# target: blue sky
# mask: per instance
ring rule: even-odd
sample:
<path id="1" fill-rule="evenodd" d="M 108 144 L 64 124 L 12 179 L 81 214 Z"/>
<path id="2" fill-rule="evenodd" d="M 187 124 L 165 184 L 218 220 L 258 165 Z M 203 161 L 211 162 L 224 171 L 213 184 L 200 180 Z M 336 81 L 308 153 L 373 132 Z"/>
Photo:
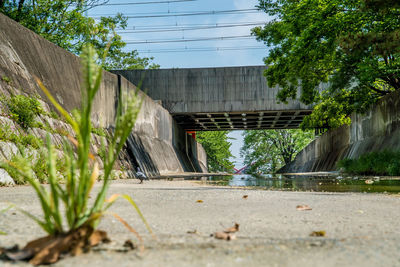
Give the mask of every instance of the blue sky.
<path id="1" fill-rule="evenodd" d="M 164 68 L 222 67 L 229 66 L 263 65 L 263 57 L 267 55 L 267 50 L 263 44 L 256 41 L 254 37 L 248 37 L 228 40 L 222 40 L 145 44 L 129 44 L 126 48 L 139 50 L 141 56 L 154 57 L 154 62 Z M 171 3 L 167 4 L 103 6 L 91 10 L 89 15 L 100 15 L 104 14 L 111 15 L 120 12 L 127 15 L 155 14 L 181 12 L 218 11 L 223 10 L 253 9 L 258 4 L 258 0 L 199 0 L 195 1 Z M 129 19 L 127 30 L 143 30 L 153 27 L 163 26 L 170 29 L 184 25 L 196 24 L 207 25 L 216 25 L 256 23 L 268 22 L 268 16 L 262 12 L 253 12 L 251 13 L 239 13 L 218 15 L 188 16 L 138 19 L 134 18 Z M 243 36 L 250 35 L 250 31 L 253 26 L 206 29 L 191 31 L 176 31 L 145 33 L 135 33 L 119 32 L 124 41 L 130 42 L 161 40 L 196 39 L 201 38 L 235 36 Z M 199 52 L 154 53 L 161 50 L 189 50 L 202 48 L 215 49 L 220 47 L 257 47 L 257 49 L 247 50 L 231 50 Z M 232 142 L 232 152 L 236 157 L 236 167 L 242 167 L 242 161 L 239 156 L 239 151 L 242 144 L 241 130 L 229 133 L 236 140 Z M 110 0 L 109 3 L 153 2 L 157 0 Z"/>

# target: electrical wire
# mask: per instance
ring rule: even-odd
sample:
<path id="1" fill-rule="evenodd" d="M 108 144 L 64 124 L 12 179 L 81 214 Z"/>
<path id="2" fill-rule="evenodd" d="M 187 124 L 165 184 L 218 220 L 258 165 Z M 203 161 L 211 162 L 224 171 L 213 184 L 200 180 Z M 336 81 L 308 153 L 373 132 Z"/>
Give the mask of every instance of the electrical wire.
<path id="1" fill-rule="evenodd" d="M 211 37 L 198 38 L 190 39 L 184 39 L 186 38 L 179 39 L 159 40 L 153 40 L 133 41 L 125 41 L 126 44 L 144 44 L 163 43 L 167 43 L 186 42 L 193 42 L 202 41 L 221 40 L 244 39 L 253 38 L 254 38 L 254 36 L 248 35 L 243 35 L 239 36 L 231 36 Z"/>
<path id="2" fill-rule="evenodd" d="M 238 9 L 236 10 L 228 10 L 210 11 L 186 12 L 172 12 L 164 13 L 166 12 L 146 13 L 138 13 L 124 14 L 123 16 L 127 18 L 145 19 L 149 18 L 170 17 L 191 16 L 215 15 L 228 14 L 234 14 L 238 13 L 242 14 L 253 13 L 260 13 L 261 11 L 257 9 Z M 95 15 L 90 16 L 94 18 L 99 18 L 103 16 L 112 16 L 116 14 L 97 14 Z"/>
<path id="3" fill-rule="evenodd" d="M 185 2 L 189 2 L 198 1 L 196 0 L 171 0 L 167 1 L 155 1 L 143 2 L 139 2 L 121 3 L 108 3 L 100 5 L 101 6 L 113 6 L 130 5 L 140 5 L 157 4 L 167 4 L 174 3 Z"/>
<path id="4" fill-rule="evenodd" d="M 265 47 L 251 46 L 245 46 L 243 47 L 212 47 L 192 48 L 188 48 L 168 49 L 150 50 L 152 49 L 146 50 L 136 50 L 140 53 L 172 53 L 193 52 L 214 52 L 225 51 L 246 50 L 257 50 L 266 49 Z"/>
<path id="5" fill-rule="evenodd" d="M 224 22 L 217 22 L 219 23 L 197 24 L 199 23 L 189 24 L 182 24 L 176 23 L 172 24 L 152 25 L 142 25 L 132 26 L 128 28 L 122 29 L 123 28 L 118 28 L 115 30 L 120 31 L 144 30 L 154 30 L 167 29 L 171 29 L 177 27 L 200 27 L 223 26 L 227 25 L 227 26 L 239 24 L 240 23 Z M 267 23 L 264 21 L 248 21 L 244 22 L 239 22 L 242 24 L 262 24 Z"/>
<path id="6" fill-rule="evenodd" d="M 136 33 L 134 34 L 142 33 L 146 33 L 163 32 L 167 32 L 186 31 L 192 31 L 197 30 L 212 29 L 225 28 L 242 27 L 251 26 L 262 25 L 266 23 L 250 23 L 248 24 L 242 24 L 222 25 L 213 26 L 197 27 L 186 27 L 178 28 L 180 27 L 175 28 L 171 28 L 167 29 L 168 28 L 162 29 L 146 30 L 118 31 L 116 32 L 125 34 L 132 33 Z"/>

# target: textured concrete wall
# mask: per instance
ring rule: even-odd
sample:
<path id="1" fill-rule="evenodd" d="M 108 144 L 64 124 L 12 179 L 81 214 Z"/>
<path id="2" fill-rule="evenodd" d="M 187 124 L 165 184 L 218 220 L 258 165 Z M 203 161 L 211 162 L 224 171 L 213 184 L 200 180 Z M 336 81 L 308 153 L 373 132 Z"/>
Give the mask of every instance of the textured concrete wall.
<path id="1" fill-rule="evenodd" d="M 243 111 L 298 110 L 309 110 L 313 108 L 303 104 L 296 100 L 289 100 L 287 104 L 277 102 L 276 97 L 279 88 L 269 88 L 263 73 L 265 66 L 247 66 L 245 67 L 207 68 L 179 69 L 112 71 L 125 77 L 134 84 L 142 83 L 142 89 L 151 97 L 156 100 L 161 100 L 164 107 L 174 114 L 187 113 L 241 112 Z"/>
<path id="2" fill-rule="evenodd" d="M 389 150 L 400 151 L 400 92 L 395 92 L 383 98 L 367 112 L 364 114 L 351 114 L 352 123 L 348 126 L 343 126 L 335 130 L 331 130 L 319 137 L 298 154 L 295 160 L 290 164 L 281 169 L 281 172 L 300 172 L 323 171 L 331 171 L 336 170 L 336 165 L 339 160 L 345 158 L 357 158 L 363 154 L 375 151 Z"/>
<path id="3" fill-rule="evenodd" d="M 64 107 L 69 110 L 80 106 L 81 95 L 80 90 L 80 62 L 79 58 L 42 38 L 0 13 L 0 77 L 6 76 L 12 80 L 13 86 L 28 94 L 40 94 L 45 101 L 45 96 L 38 87 L 34 79 L 34 76 L 38 77 Z M 93 108 L 97 111 L 93 118 L 95 122 L 101 126 L 106 127 L 112 124 L 115 116 L 115 101 L 118 88 L 117 76 L 108 72 L 104 72 L 104 78 Z"/>
<path id="4" fill-rule="evenodd" d="M 34 81 L 34 76 L 39 77 L 45 85 L 61 104 L 69 111 L 80 106 L 81 97 L 80 88 L 80 62 L 79 58 L 44 39 L 0 13 L 0 77 L 8 77 L 12 82 L 12 86 L 8 86 L 3 82 L 2 93 L 16 93 L 37 94 L 41 95 L 43 100 L 48 101 Z M 135 151 L 131 151 L 131 160 L 148 172 L 154 174 L 161 174 L 171 172 L 193 171 L 190 161 L 197 162 L 196 158 L 187 159 L 187 154 L 182 152 L 178 138 L 184 139 L 186 134 L 181 128 L 177 126 L 168 112 L 149 97 L 141 93 L 144 97 L 143 106 L 134 129 L 130 142 Z M 116 111 L 116 103 L 120 89 L 117 75 L 105 71 L 101 87 L 95 100 L 92 117 L 96 126 L 109 127 L 113 125 Z M 121 78 L 121 90 L 135 90 L 135 86 L 126 80 Z M 204 156 L 200 153 L 200 157 L 202 161 Z"/>

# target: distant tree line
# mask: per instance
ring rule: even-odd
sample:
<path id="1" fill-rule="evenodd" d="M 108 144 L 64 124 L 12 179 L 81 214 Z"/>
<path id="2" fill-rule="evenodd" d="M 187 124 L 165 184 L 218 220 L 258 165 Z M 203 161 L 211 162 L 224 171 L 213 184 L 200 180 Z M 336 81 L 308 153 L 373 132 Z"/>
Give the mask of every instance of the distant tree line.
<path id="1" fill-rule="evenodd" d="M 232 145 L 228 136 L 228 131 L 206 131 L 202 132 L 197 132 L 197 141 L 202 145 L 205 150 L 207 155 L 207 159 L 208 169 L 211 172 L 216 172 L 221 171 L 232 172 L 234 167 L 235 166 L 231 160 L 232 156 L 230 149 Z"/>
<path id="2" fill-rule="evenodd" d="M 241 154 L 244 158 L 244 162 L 248 167 L 246 172 L 252 174 L 274 173 L 283 166 L 291 162 L 297 154 L 300 151 L 313 140 L 314 134 L 309 131 L 303 131 L 299 129 L 288 129 L 286 130 L 252 130 L 244 131 L 243 135 L 244 137 L 244 145 L 241 149 Z"/>

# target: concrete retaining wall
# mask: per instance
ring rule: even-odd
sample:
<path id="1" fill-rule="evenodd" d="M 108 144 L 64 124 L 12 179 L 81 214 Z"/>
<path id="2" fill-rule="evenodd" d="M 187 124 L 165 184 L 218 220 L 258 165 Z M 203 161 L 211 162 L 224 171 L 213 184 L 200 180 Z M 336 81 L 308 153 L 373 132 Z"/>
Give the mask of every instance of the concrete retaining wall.
<path id="1" fill-rule="evenodd" d="M 351 114 L 352 123 L 348 126 L 343 126 L 337 129 L 331 130 L 319 137 L 298 154 L 292 163 L 282 168 L 280 172 L 290 173 L 299 172 L 332 171 L 337 169 L 336 165 L 339 160 L 345 158 L 357 158 L 363 154 L 374 151 L 393 150 L 397 151 L 400 150 L 400 92 L 395 92 L 384 97 L 367 112 L 364 114 Z"/>
<path id="2" fill-rule="evenodd" d="M 78 57 L 51 43 L 0 13 L 0 77 L 7 77 L 12 83 L 0 82 L 0 93 L 24 93 L 29 95 L 36 94 L 41 95 L 43 100 L 48 102 L 34 80 L 34 76 L 38 77 L 62 105 L 69 111 L 80 106 L 81 97 L 80 88 L 80 61 Z M 185 144 L 186 133 L 175 123 L 167 111 L 142 92 L 144 99 L 142 108 L 130 140 L 131 151 L 128 151 L 134 166 L 139 166 L 145 171 L 154 175 L 174 172 L 193 171 L 200 171 L 205 170 L 199 167 L 194 170 L 192 166 L 200 166 L 205 160 L 205 151 L 199 148 L 195 154 L 184 153 L 187 148 L 181 149 Z M 120 90 L 136 90 L 135 86 L 125 79 L 114 74 L 104 71 L 101 87 L 95 100 L 92 118 L 95 126 L 107 128 L 113 125 L 116 112 L 117 101 Z M 199 146 L 193 142 L 192 146 Z"/>

